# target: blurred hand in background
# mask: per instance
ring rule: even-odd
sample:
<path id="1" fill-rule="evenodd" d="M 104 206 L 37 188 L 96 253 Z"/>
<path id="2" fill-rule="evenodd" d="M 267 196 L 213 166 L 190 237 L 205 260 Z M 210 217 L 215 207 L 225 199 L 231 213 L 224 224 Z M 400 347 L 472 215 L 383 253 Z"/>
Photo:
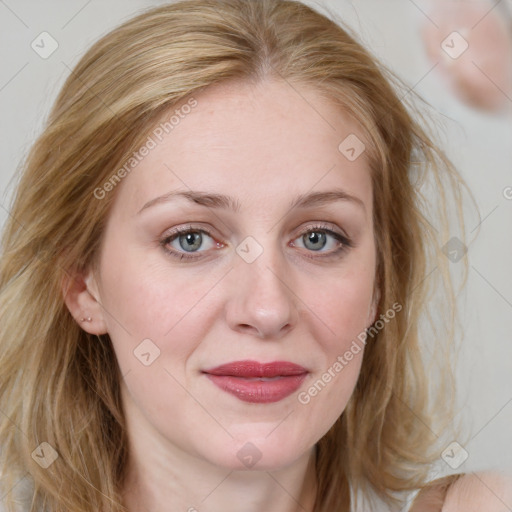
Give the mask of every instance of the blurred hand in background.
<path id="1" fill-rule="evenodd" d="M 512 112 L 512 18 L 511 3 L 501 0 L 431 0 L 427 15 L 421 29 L 421 35 L 429 58 L 434 62 L 439 62 L 438 69 L 447 85 L 460 100 L 474 108 L 492 113 L 508 111 Z"/>

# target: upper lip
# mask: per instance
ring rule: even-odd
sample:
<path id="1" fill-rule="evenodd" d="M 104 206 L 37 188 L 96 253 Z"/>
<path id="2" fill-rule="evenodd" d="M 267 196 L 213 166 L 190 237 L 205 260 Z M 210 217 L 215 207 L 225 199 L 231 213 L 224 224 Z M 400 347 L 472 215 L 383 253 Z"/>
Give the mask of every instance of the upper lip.
<path id="1" fill-rule="evenodd" d="M 204 370 L 204 372 L 212 375 L 242 377 L 263 377 L 294 376 L 303 374 L 308 372 L 305 368 L 297 364 L 285 361 L 277 361 L 265 363 L 260 363 L 256 361 L 245 360 L 243 361 L 235 361 L 221 365 L 211 369 Z"/>

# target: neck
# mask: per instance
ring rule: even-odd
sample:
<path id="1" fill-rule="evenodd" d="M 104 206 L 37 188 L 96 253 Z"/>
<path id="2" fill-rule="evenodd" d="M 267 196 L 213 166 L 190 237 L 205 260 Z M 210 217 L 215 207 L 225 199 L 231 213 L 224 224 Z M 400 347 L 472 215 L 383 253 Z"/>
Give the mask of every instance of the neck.
<path id="1" fill-rule="evenodd" d="M 167 460 L 162 460 L 162 453 L 157 451 L 158 455 L 140 460 L 134 453 L 130 461 L 123 493 L 123 503 L 130 512 L 149 510 L 156 512 L 180 511 L 187 512 L 239 512 L 243 504 L 243 512 L 313 512 L 316 492 L 315 461 L 315 453 L 313 449 L 288 467 L 273 471 L 248 471 L 232 470 L 212 466 L 208 463 L 190 458 L 170 456 Z"/>
<path id="2" fill-rule="evenodd" d="M 316 493 L 316 474 L 315 469 L 316 451 L 314 446 L 288 466 L 273 470 L 243 470 L 220 467 L 181 449 L 171 444 L 154 431 L 149 434 L 146 429 L 139 429 L 133 422 L 129 427 L 129 459 L 122 494 L 123 503 L 129 512 L 138 512 L 148 510 L 155 512 L 181 511 L 186 512 L 239 512 L 241 508 L 246 512 L 313 512 Z"/>

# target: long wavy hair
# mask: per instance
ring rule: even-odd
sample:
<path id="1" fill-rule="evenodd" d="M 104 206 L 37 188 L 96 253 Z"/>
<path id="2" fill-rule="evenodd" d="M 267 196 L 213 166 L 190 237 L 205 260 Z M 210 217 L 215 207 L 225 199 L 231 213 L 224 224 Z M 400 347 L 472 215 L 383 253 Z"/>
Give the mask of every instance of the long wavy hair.
<path id="1" fill-rule="evenodd" d="M 435 442 L 445 426 L 436 427 L 435 419 L 450 412 L 451 402 L 446 399 L 453 378 L 450 370 L 439 365 L 448 358 L 453 338 L 456 291 L 442 248 L 449 238 L 451 219 L 455 217 L 463 240 L 461 200 L 464 182 L 437 144 L 422 112 L 416 105 L 417 96 L 358 42 L 356 36 L 340 22 L 295 0 L 184 0 L 147 10 L 110 32 L 92 46 L 73 69 L 58 96 L 42 132 L 23 163 L 3 235 L 0 274 L 0 452 L 3 490 L 10 490 L 23 476 L 31 482 L 30 511 L 119 512 L 125 509 L 121 499 L 128 454 L 126 426 L 120 395 L 120 373 L 109 335 L 94 337 L 81 329 L 64 304 L 62 285 L 64 279 L 95 264 L 115 190 L 100 200 L 95 194 L 130 157 L 170 108 L 205 88 L 221 82 L 278 80 L 312 86 L 338 109 L 356 120 L 365 134 L 373 187 L 375 239 L 378 253 L 377 281 L 381 292 L 377 317 L 399 302 L 402 311 L 368 340 L 357 385 L 345 410 L 317 445 L 316 468 L 318 491 L 314 512 L 349 511 L 358 495 L 373 494 L 394 507 L 405 493 L 424 486 L 432 463 L 441 451 Z M 38 464 L 33 450 L 52 447 L 59 457 L 46 468 Z M 430 310 L 435 290 L 446 303 L 433 322 Z M 9 512 L 14 503 L 10 492 L 4 500 Z M 425 377 L 435 370 L 436 387 Z"/>

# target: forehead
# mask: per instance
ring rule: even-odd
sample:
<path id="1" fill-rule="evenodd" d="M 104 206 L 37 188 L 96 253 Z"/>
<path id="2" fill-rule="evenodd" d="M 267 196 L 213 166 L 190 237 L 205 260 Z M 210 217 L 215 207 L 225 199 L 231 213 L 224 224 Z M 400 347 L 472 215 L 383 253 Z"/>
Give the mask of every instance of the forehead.
<path id="1" fill-rule="evenodd" d="M 265 203 L 272 198 L 277 201 L 310 191 L 342 188 L 359 197 L 366 203 L 371 204 L 371 184 L 368 159 L 364 146 L 365 140 L 359 125 L 338 107 L 313 89 L 282 81 L 267 81 L 258 83 L 225 83 L 208 88 L 193 96 L 193 107 L 182 108 L 185 102 L 176 105 L 165 114 L 149 135 L 154 146 L 122 183 L 122 201 L 128 201 L 138 208 L 154 197 L 173 190 L 203 190 L 236 196 L 240 202 Z"/>

